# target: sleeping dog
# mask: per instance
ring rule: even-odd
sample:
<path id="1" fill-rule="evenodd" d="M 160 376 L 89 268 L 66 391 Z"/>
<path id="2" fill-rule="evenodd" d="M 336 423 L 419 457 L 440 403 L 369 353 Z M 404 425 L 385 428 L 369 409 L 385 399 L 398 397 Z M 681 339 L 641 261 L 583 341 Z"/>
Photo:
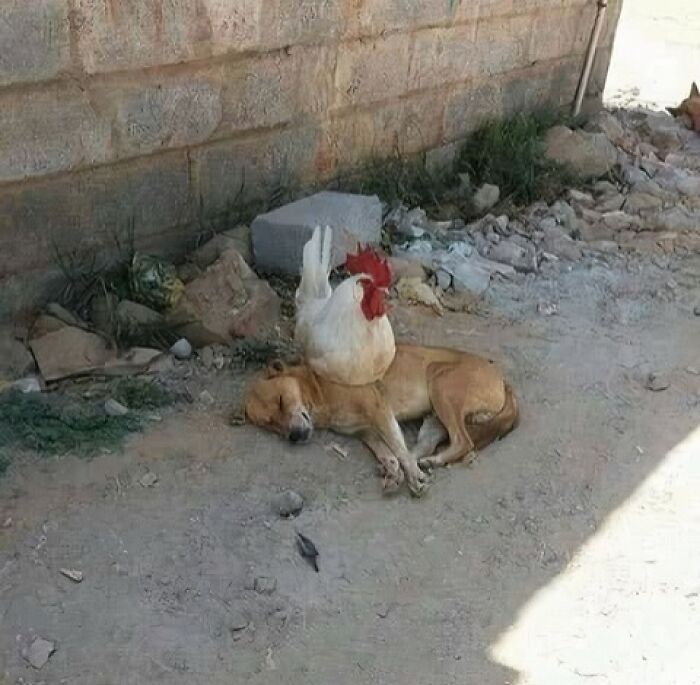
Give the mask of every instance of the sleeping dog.
<path id="1" fill-rule="evenodd" d="M 385 491 L 395 490 L 405 478 L 412 493 L 419 496 L 427 486 L 427 475 L 421 466 L 428 469 L 475 457 L 475 451 L 504 436 L 516 427 L 518 419 L 518 405 L 512 390 L 497 367 L 486 359 L 467 353 L 449 349 L 404 345 L 398 345 L 394 361 L 380 382 L 362 386 L 348 386 L 332 383 L 317 375 L 306 365 L 287 366 L 276 360 L 248 387 L 244 400 L 244 412 L 249 423 L 274 431 L 295 444 L 309 440 L 315 427 L 359 436 L 375 455 L 383 469 Z M 408 450 L 398 422 L 426 418 L 413 451 Z M 446 445 L 436 453 L 437 447 L 446 440 Z"/>

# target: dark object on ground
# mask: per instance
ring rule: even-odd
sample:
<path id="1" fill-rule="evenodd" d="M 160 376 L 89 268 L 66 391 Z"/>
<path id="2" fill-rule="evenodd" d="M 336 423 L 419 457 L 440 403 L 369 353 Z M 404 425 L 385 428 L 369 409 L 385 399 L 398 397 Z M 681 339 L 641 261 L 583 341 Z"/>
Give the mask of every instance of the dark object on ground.
<path id="1" fill-rule="evenodd" d="M 300 553 L 304 558 L 308 559 L 317 573 L 319 572 L 318 559 L 319 553 L 314 543 L 307 537 L 301 533 L 297 533 L 297 542 Z"/>

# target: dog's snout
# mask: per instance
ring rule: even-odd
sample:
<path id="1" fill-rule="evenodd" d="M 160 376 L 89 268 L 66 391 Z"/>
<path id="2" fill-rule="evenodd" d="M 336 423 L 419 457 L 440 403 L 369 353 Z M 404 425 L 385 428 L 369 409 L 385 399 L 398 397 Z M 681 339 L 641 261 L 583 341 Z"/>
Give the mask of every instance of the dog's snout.
<path id="1" fill-rule="evenodd" d="M 305 442 L 309 439 L 311 432 L 310 428 L 306 427 L 298 427 L 291 430 L 289 434 L 289 438 L 290 442 L 295 443 Z"/>

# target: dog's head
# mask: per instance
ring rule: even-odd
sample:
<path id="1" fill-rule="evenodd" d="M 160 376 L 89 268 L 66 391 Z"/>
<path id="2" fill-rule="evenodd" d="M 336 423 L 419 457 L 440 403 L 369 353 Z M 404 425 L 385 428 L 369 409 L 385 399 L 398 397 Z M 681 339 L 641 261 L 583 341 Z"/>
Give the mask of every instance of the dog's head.
<path id="1" fill-rule="evenodd" d="M 304 398 L 304 391 L 302 379 L 280 361 L 274 361 L 268 367 L 247 389 L 244 400 L 244 410 L 246 418 L 252 424 L 275 432 L 293 443 L 307 442 L 313 434 L 313 423 L 310 411 Z"/>
<path id="2" fill-rule="evenodd" d="M 677 118 L 682 118 L 690 129 L 700 132 L 700 90 L 695 82 L 693 83 L 689 97 L 684 100 L 679 107 L 668 107 L 667 110 L 671 115 Z"/>

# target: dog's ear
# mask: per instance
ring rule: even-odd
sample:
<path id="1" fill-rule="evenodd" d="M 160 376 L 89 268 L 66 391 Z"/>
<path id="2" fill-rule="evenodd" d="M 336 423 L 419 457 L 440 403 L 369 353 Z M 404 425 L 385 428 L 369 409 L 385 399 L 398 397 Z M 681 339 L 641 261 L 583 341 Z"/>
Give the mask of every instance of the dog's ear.
<path id="1" fill-rule="evenodd" d="M 278 359 L 274 359 L 268 366 L 265 373 L 266 378 L 274 378 L 282 374 L 286 371 L 286 367 L 284 363 Z"/>
<path id="2" fill-rule="evenodd" d="M 693 82 L 691 87 L 690 98 L 700 96 L 700 91 L 696 82 Z"/>
<path id="3" fill-rule="evenodd" d="M 667 107 L 666 110 L 674 117 L 679 117 L 681 113 L 681 108 L 677 107 Z"/>

